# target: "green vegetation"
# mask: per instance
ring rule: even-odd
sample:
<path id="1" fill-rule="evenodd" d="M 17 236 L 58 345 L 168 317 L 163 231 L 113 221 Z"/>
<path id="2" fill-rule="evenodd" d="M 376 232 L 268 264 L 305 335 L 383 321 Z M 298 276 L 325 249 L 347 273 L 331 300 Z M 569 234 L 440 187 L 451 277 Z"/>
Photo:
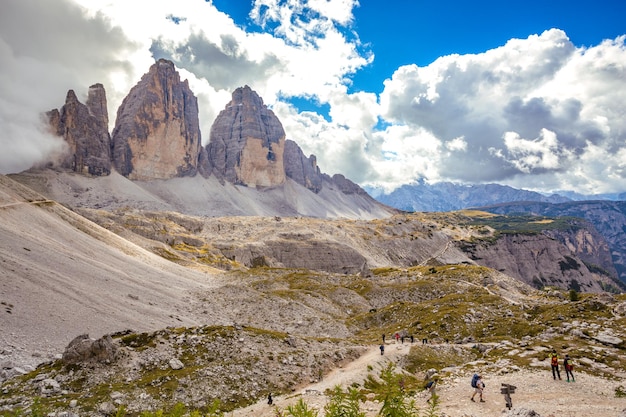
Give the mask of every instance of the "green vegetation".
<path id="1" fill-rule="evenodd" d="M 208 326 L 188 328 L 169 328 L 151 333 L 120 333 L 111 336 L 135 355 L 175 346 L 174 351 L 149 361 L 126 373 L 110 368 L 105 372 L 91 364 L 64 366 L 59 362 L 48 364 L 1 387 L 8 396 L 36 398 L 39 393 L 34 385 L 26 382 L 38 378 L 58 378 L 67 392 L 22 402 L 24 410 L 3 414 L 11 417 L 26 413 L 44 415 L 66 409 L 70 399 L 78 400 L 80 412 L 93 412 L 116 391 L 130 399 L 139 392 L 154 399 L 161 411 L 141 411 L 120 407 L 117 412 L 119 416 L 172 417 L 182 415 L 214 417 L 253 403 L 269 392 L 286 393 L 303 380 L 321 377 L 333 365 L 333 344 L 378 344 L 383 333 L 389 337 L 396 332 L 414 336 L 418 342 L 423 336 L 442 345 L 414 345 L 402 364 L 402 373 L 385 367 L 379 375 L 370 374 L 363 386 L 337 387 L 327 393 L 329 401 L 323 417 L 346 416 L 362 417 L 360 406 L 365 396 L 377 399 L 382 405 L 381 416 L 433 416 L 438 403 L 434 398 L 427 410 L 417 410 L 411 400 L 423 387 L 423 375 L 429 370 L 463 366 L 467 363 L 482 360 L 493 364 L 506 356 L 511 366 L 525 367 L 545 359 L 545 351 L 553 347 L 604 366 L 592 366 L 587 362 L 577 362 L 575 371 L 611 377 L 606 368 L 626 369 L 623 347 L 589 349 L 590 341 L 600 327 L 626 328 L 626 319 L 613 314 L 613 305 L 594 294 L 580 293 L 574 287 L 567 291 L 547 287 L 544 291 L 526 290 L 522 302 L 511 302 L 505 298 L 510 290 L 494 279 L 493 270 L 472 265 L 429 265 L 404 268 L 379 268 L 368 277 L 330 274 L 310 271 L 263 267 L 255 269 L 254 275 L 244 271 L 231 271 L 224 276 L 265 296 L 281 298 L 294 308 L 305 306 L 307 311 L 318 303 L 329 309 L 323 313 L 333 322 L 350 330 L 351 340 L 328 337 L 298 337 L 291 346 L 291 335 L 284 331 L 238 326 Z M 256 369 L 261 362 L 273 369 L 289 363 L 298 371 L 260 384 L 261 388 L 248 396 L 240 392 L 246 369 Z M 181 404 L 181 392 L 190 393 L 196 381 L 206 381 L 218 375 L 221 392 L 204 392 L 202 399 L 186 397 Z M 275 412 L 283 417 L 315 415 L 315 410 L 303 402 Z M 578 337 L 568 331 L 572 322 L 586 323 Z M 171 369 L 166 361 L 173 356 L 183 362 L 184 369 Z M 626 301 L 626 294 L 614 295 L 617 303 Z M 548 329 L 556 330 L 547 341 L 543 335 Z M 288 350 L 272 350 L 272 346 L 287 346 Z M 316 353 L 313 342 L 324 342 Z M 520 351 L 520 355 L 508 355 L 514 348 Z M 622 387 L 614 395 L 625 395 Z M 348 305 L 345 300 L 356 301 Z"/>
<path id="2" fill-rule="evenodd" d="M 407 385 L 410 378 L 402 374 L 396 372 L 395 365 L 390 362 L 386 367 L 381 370 L 379 377 L 381 382 L 374 384 L 370 381 L 370 385 L 375 393 L 377 398 L 382 404 L 379 416 L 386 417 L 410 417 L 419 415 L 419 410 L 416 405 L 415 400 L 409 395 L 410 389 Z"/>
<path id="3" fill-rule="evenodd" d="M 466 217 L 459 223 L 464 226 L 470 226 L 482 231 L 486 227 L 491 228 L 494 232 L 494 237 L 506 234 L 525 234 L 529 235 L 541 233 L 546 230 L 576 231 L 579 228 L 578 223 L 579 219 L 565 216 L 553 218 L 549 217 L 524 214 L 514 215 L 499 215 L 487 214 L 477 211 L 460 211 Z"/>
<path id="4" fill-rule="evenodd" d="M 325 417 L 365 417 L 365 413 L 360 410 L 359 402 L 365 398 L 360 391 L 355 387 L 351 387 L 344 391 L 341 386 L 336 386 L 335 388 L 326 393 L 329 397 L 329 401 L 324 408 Z"/>
<path id="5" fill-rule="evenodd" d="M 454 345 L 434 346 L 421 346 L 420 344 L 419 348 L 413 348 L 407 356 L 405 369 L 412 374 L 420 374 L 430 369 L 440 369 L 451 366 L 460 366 L 468 362 L 482 358 L 482 354 L 474 349 L 472 350 Z"/>

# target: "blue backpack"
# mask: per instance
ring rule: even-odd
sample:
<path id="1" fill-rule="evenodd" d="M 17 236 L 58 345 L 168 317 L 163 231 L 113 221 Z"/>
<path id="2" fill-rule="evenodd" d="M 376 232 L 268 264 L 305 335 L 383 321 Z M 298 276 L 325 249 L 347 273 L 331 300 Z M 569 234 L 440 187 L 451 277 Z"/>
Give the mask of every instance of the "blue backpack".
<path id="1" fill-rule="evenodd" d="M 478 374 L 474 374 L 471 380 L 471 387 L 475 388 L 477 387 L 477 383 L 479 376 Z"/>

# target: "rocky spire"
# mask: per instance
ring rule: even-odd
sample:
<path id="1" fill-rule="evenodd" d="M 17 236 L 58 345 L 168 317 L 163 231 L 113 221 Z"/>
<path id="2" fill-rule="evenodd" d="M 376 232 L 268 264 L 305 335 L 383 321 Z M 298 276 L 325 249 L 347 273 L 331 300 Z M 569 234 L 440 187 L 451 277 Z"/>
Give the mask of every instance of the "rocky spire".
<path id="1" fill-rule="evenodd" d="M 110 174 L 111 167 L 110 150 L 110 136 L 108 130 L 108 118 L 105 88 L 100 84 L 95 84 L 89 88 L 87 105 L 80 103 L 73 90 L 69 90 L 66 97 L 65 105 L 59 110 L 55 109 L 47 113 L 49 122 L 54 133 L 64 138 L 69 147 L 69 153 L 61 160 L 61 165 L 80 173 L 100 176 Z"/>
<path id="2" fill-rule="evenodd" d="M 216 176 L 232 183 L 250 186 L 273 186 L 283 184 L 286 179 L 283 157 L 285 142 L 285 133 L 281 123 L 271 110 L 264 105 L 262 99 L 248 85 L 235 90 L 232 95 L 232 99 L 220 113 L 212 125 L 207 152 L 208 171 Z"/>
<path id="3" fill-rule="evenodd" d="M 159 59 L 131 90 L 118 110 L 116 124 L 113 133 L 113 163 L 119 172 L 131 179 L 139 180 L 162 179 L 195 175 L 201 146 L 201 136 L 199 127 L 197 99 L 190 89 L 187 81 L 181 82 L 179 75 L 171 61 Z"/>

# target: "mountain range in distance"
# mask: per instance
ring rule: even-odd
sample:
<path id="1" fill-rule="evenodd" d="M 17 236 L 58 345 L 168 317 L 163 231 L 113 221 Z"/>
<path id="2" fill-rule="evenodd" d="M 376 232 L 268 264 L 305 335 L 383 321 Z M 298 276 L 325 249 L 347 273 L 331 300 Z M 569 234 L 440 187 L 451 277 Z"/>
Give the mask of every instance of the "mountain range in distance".
<path id="1" fill-rule="evenodd" d="M 492 183 L 467 185 L 444 182 L 429 184 L 422 180 L 411 184 L 406 184 L 388 193 L 374 187 L 364 187 L 364 189 L 378 201 L 382 203 L 401 210 L 412 212 L 421 212 L 452 211 L 475 207 L 481 207 L 496 204 L 528 201 L 550 203 L 563 203 L 573 201 L 605 200 L 610 201 L 619 201 L 626 200 L 626 193 L 586 195 L 571 191 L 560 191 L 547 195 L 538 192 L 514 188 L 509 186 Z"/>

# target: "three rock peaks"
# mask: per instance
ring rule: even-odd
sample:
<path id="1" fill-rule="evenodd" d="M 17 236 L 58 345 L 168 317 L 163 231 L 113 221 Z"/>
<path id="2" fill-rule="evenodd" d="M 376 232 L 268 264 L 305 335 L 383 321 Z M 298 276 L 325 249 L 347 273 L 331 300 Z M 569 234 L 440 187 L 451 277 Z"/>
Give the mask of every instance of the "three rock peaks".
<path id="1" fill-rule="evenodd" d="M 62 166 L 79 173 L 95 176 L 110 175 L 112 168 L 131 180 L 149 180 L 201 175 L 205 177 L 212 175 L 234 184 L 259 187 L 270 187 L 283 184 L 289 178 L 316 193 L 320 192 L 326 179 L 345 193 L 366 194 L 359 186 L 339 175 L 330 177 L 320 172 L 315 156 L 305 157 L 300 148 L 295 142 L 286 139 L 286 134 L 280 121 L 249 86 L 237 88 L 232 95 L 232 99 L 219 114 L 211 127 L 209 143 L 203 148 L 198 116 L 199 112 L 197 99 L 186 81 L 182 81 L 172 62 L 160 58 L 131 90 L 119 107 L 113 132 L 109 135 L 106 93 L 101 83 L 90 87 L 86 104 L 80 103 L 71 89 L 68 93 L 65 104 L 60 109 L 47 112 L 48 120 L 54 133 L 64 138 L 70 149 L 61 162 Z"/>

